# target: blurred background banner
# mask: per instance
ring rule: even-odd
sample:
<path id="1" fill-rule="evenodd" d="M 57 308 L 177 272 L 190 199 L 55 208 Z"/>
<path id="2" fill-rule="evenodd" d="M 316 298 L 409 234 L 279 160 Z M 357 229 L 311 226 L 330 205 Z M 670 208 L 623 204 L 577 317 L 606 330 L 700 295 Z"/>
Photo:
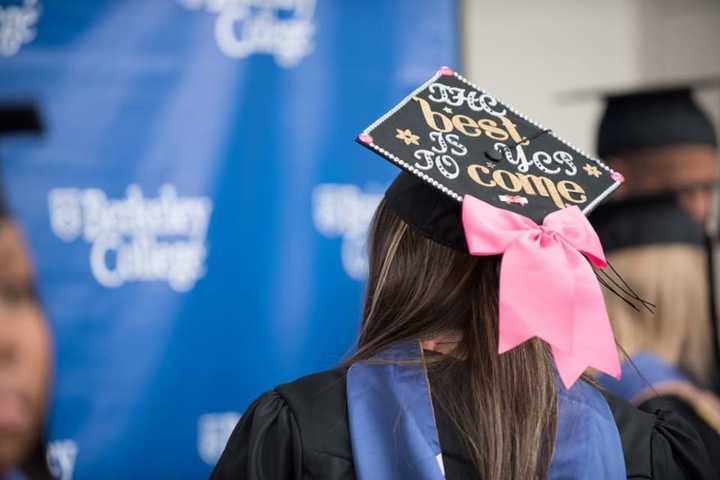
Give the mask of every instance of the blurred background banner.
<path id="1" fill-rule="evenodd" d="M 395 169 L 352 143 L 356 134 L 444 64 L 458 66 L 456 7 L 454 0 L 337 1 L 325 0 L 189 0 L 86 1 L 0 0 L 0 103 L 35 102 L 45 126 L 44 136 L 3 139 L 0 153 L 9 202 L 29 238 L 38 272 L 40 295 L 55 334 L 56 381 L 48 434 L 50 463 L 61 478 L 202 478 L 208 475 L 241 411 L 262 391 L 306 373 L 332 367 L 349 351 L 356 334 L 367 264 L 364 254 L 366 225 Z"/>

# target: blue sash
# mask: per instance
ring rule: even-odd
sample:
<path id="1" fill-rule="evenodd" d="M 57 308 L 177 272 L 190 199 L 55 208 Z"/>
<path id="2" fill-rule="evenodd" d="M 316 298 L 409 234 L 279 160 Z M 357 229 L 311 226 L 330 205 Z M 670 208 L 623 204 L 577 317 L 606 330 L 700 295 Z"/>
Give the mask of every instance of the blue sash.
<path id="1" fill-rule="evenodd" d="M 667 362 L 650 353 L 640 353 L 632 356 L 632 363 L 626 360 L 622 365 L 622 376 L 620 380 L 606 375 L 601 375 L 598 380 L 601 385 L 613 394 L 631 402 L 635 400 L 639 395 L 653 386 L 668 382 L 677 382 L 690 383 L 689 378 Z"/>
<path id="2" fill-rule="evenodd" d="M 348 412 L 354 464 L 358 480 L 394 480 L 401 479 L 444 480 L 441 451 L 426 372 L 423 366 L 417 362 L 422 354 L 418 342 L 407 342 L 387 349 L 372 361 L 355 364 L 348 370 L 347 383 Z M 599 480 L 626 478 L 624 458 L 618 430 L 606 401 L 596 389 L 584 382 L 578 382 L 568 391 L 558 381 L 559 399 L 558 432 L 555 450 L 550 469 L 550 479 Z M 416 363 L 397 363 L 403 361 Z"/>

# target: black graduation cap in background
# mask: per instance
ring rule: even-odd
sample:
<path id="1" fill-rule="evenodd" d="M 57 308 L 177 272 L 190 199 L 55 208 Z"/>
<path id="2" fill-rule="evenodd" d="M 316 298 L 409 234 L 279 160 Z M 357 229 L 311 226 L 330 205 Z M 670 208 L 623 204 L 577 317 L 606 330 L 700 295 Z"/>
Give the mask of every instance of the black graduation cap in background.
<path id="1" fill-rule="evenodd" d="M 13 102 L 11 103 L 0 103 L 0 141 L 2 137 L 24 133 L 42 134 L 43 128 L 37 107 L 32 103 L 23 103 Z M 8 216 L 8 210 L 2 183 L 2 177 L 0 177 L 0 218 Z"/>
<path id="2" fill-rule="evenodd" d="M 623 178 L 600 161 L 578 150 L 551 132 L 490 95 L 447 67 L 443 67 L 431 78 L 361 133 L 357 138 L 358 142 L 404 169 L 386 192 L 385 198 L 391 208 L 406 221 L 437 242 L 467 252 L 460 216 L 460 203 L 465 195 L 471 195 L 492 205 L 521 214 L 541 224 L 546 214 L 574 204 L 587 214 L 622 183 Z"/>
<path id="3" fill-rule="evenodd" d="M 622 154 L 629 152 L 672 145 L 706 145 L 714 148 L 718 147 L 716 130 L 710 118 L 694 97 L 694 92 L 707 89 L 720 88 L 720 77 L 707 77 L 683 82 L 648 85 L 632 89 L 601 90 L 593 89 L 572 93 L 571 97 L 582 99 L 603 97 L 606 105 L 598 126 L 597 137 L 597 153 L 604 158 L 619 156 L 626 160 L 633 159 Z M 675 193 L 679 188 L 668 186 L 666 190 L 637 194 L 617 202 L 611 202 L 597 210 L 590 218 L 607 251 L 636 246 L 675 243 L 703 245 L 705 240 L 702 226 L 688 215 L 679 205 Z"/>
<path id="4" fill-rule="evenodd" d="M 718 146 L 715 128 L 709 116 L 694 98 L 694 92 L 711 89 L 720 89 L 720 76 L 710 76 L 682 81 L 648 84 L 632 88 L 593 88 L 567 92 L 561 95 L 561 99 L 572 102 L 582 100 L 602 98 L 605 103 L 605 108 L 598 125 L 597 136 L 597 153 L 602 159 L 625 152 L 652 147 L 659 147 L 680 144 Z"/>
<path id="5" fill-rule="evenodd" d="M 598 129 L 597 145 L 598 155 L 604 158 L 620 153 L 650 147 L 658 147 L 677 144 L 697 144 L 717 147 L 717 138 L 715 128 L 709 116 L 693 98 L 693 88 L 720 86 L 720 79 L 707 79 L 703 81 L 695 81 L 693 85 L 686 85 L 653 87 L 627 92 L 617 92 L 606 94 L 606 107 Z"/>
<path id="6" fill-rule="evenodd" d="M 3 136 L 25 132 L 30 133 L 42 133 L 43 129 L 37 107 L 32 103 L 0 103 L 0 136 Z"/>

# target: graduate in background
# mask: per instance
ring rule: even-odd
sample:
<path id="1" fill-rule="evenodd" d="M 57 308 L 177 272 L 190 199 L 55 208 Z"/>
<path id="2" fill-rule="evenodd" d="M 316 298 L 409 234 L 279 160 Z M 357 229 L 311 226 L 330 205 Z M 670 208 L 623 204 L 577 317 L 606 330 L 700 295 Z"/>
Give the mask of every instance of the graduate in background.
<path id="1" fill-rule="evenodd" d="M 51 342 L 48 328 L 35 290 L 32 265 L 26 245 L 18 226 L 12 219 L 0 185 L 0 480 L 42 480 L 51 478 L 47 464 L 42 433 L 44 429 L 48 404 L 51 368 Z M 37 114 L 32 106 L 0 106 L 0 135 L 15 134 L 19 132 L 39 133 L 40 126 Z"/>
<path id="2" fill-rule="evenodd" d="M 634 308 L 615 295 L 606 295 L 606 301 L 618 342 L 631 357 L 623 365 L 623 375 L 620 381 L 605 377 L 601 383 L 609 390 L 645 410 L 672 410 L 687 419 L 703 437 L 712 459 L 720 463 L 720 401 L 710 390 L 717 378 L 716 335 L 713 315 L 706 233 L 704 228 L 712 209 L 713 195 L 718 178 L 717 140 L 715 130 L 708 117 L 695 102 L 689 87 L 678 87 L 611 95 L 598 132 L 598 152 L 611 166 L 623 169 L 628 187 L 616 199 L 589 216 L 603 243 L 610 262 L 639 296 L 655 304 L 654 313 L 644 308 Z"/>
<path id="3" fill-rule="evenodd" d="M 712 333 L 708 304 L 707 263 L 703 228 L 679 205 L 675 197 L 665 195 L 626 201 L 601 210 L 591 217 L 603 242 L 608 260 L 640 297 L 655 303 L 655 309 L 633 308 L 616 295 L 607 294 L 605 299 L 618 343 L 630 358 L 623 363 L 623 375 L 619 381 L 608 377 L 602 377 L 602 386 L 646 411 L 666 410 L 675 412 L 691 423 L 704 440 L 711 458 L 720 466 L 720 400 L 709 390 L 714 376 Z"/>
<path id="4" fill-rule="evenodd" d="M 589 366 L 618 375 L 620 366 L 599 285 L 590 264 L 602 269 L 605 263 L 599 241 L 580 209 L 591 209 L 622 182 L 621 174 L 582 154 L 445 67 L 359 136 L 359 142 L 404 168 L 387 191 L 374 216 L 369 243 L 370 272 L 357 351 L 340 367 L 281 385 L 260 396 L 244 413 L 211 477 L 216 480 L 240 478 L 252 480 L 325 478 L 371 480 L 410 479 L 619 479 L 716 479 L 702 442 L 686 423 L 669 413 L 643 413 L 611 394 L 606 396 L 582 375 Z"/>
<path id="5" fill-rule="evenodd" d="M 707 88 L 720 86 L 720 78 L 694 81 L 692 87 L 687 85 L 657 87 L 621 93 L 606 94 L 606 108 L 600 122 L 597 137 L 598 156 L 608 163 L 610 167 L 622 172 L 627 182 L 613 197 L 614 201 L 665 193 L 672 193 L 680 204 L 696 221 L 704 224 L 711 213 L 716 188 L 720 179 L 718 172 L 718 154 L 716 130 L 709 117 L 693 98 L 693 88 Z"/>

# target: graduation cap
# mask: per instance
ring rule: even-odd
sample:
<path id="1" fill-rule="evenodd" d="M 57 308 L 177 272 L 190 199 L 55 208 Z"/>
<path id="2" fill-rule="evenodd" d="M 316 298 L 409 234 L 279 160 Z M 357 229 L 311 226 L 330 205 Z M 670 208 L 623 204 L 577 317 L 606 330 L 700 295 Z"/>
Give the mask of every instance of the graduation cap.
<path id="1" fill-rule="evenodd" d="M 11 134 L 24 133 L 42 133 L 43 128 L 36 105 L 32 103 L 14 103 L 0 103 L 0 136 L 6 136 Z"/>
<path id="2" fill-rule="evenodd" d="M 677 85 L 659 85 L 627 91 L 611 91 L 602 93 L 607 105 L 600 121 L 597 137 L 597 150 L 600 157 L 605 158 L 625 152 L 647 148 L 681 144 L 704 145 L 716 148 L 718 144 L 715 128 L 709 116 L 693 98 L 693 89 L 720 87 L 720 78 L 708 78 Z"/>
<path id="3" fill-rule="evenodd" d="M 535 336 L 550 343 L 561 378 L 568 388 L 589 365 L 616 377 L 620 372 L 619 362 L 600 287 L 592 267 L 603 268 L 606 264 L 600 242 L 585 215 L 622 184 L 623 177 L 602 162 L 578 150 L 544 127 L 526 117 L 446 66 L 357 136 L 358 142 L 403 169 L 386 193 L 386 202 L 404 221 L 435 242 L 477 256 L 502 255 L 499 308 L 499 353 L 507 351 Z"/>
<path id="4" fill-rule="evenodd" d="M 613 157 L 623 161 L 616 166 L 622 166 L 629 180 L 625 198 L 640 195 L 651 195 L 667 192 L 680 192 L 687 189 L 714 187 L 718 181 L 714 158 L 702 149 L 695 148 L 678 151 L 659 151 L 663 147 L 677 146 L 692 147 L 708 147 L 709 152 L 718 147 L 716 131 L 711 119 L 692 95 L 697 91 L 720 88 L 720 76 L 711 76 L 678 82 L 647 84 L 641 87 L 608 89 L 592 88 L 563 93 L 560 98 L 570 102 L 602 98 L 606 104 L 597 129 L 597 152 L 600 157 L 609 160 Z"/>
<path id="5" fill-rule="evenodd" d="M 37 108 L 33 103 L 0 103 L 0 137 L 24 133 L 42 134 L 43 128 Z M 0 183 L 0 218 L 6 217 L 9 213 L 2 186 Z"/>
<path id="6" fill-rule="evenodd" d="M 458 220 L 462 196 L 469 194 L 494 206 L 513 211 L 541 223 L 548 213 L 576 204 L 586 215 L 622 183 L 623 177 L 599 160 L 591 157 L 564 141 L 549 130 L 519 113 L 448 68 L 443 68 L 431 78 L 358 136 L 358 142 L 401 167 L 407 173 L 399 175 L 386 194 L 386 200 L 402 218 L 414 225 L 423 233 L 442 244 L 467 251 L 467 246 Z M 424 202 L 420 207 L 417 203 L 419 198 Z"/>

